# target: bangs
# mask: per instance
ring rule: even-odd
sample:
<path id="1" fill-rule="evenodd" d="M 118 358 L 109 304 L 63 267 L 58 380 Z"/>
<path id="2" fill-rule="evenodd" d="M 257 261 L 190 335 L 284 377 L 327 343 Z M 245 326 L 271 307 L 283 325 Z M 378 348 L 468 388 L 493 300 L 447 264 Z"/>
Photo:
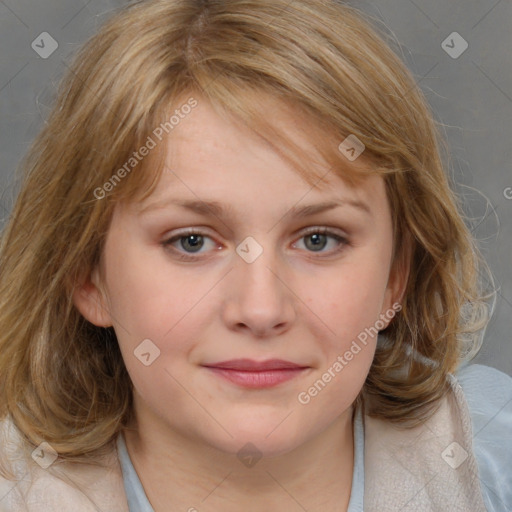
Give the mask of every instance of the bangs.
<path id="1" fill-rule="evenodd" d="M 251 130 L 256 137 L 278 154 L 312 187 L 322 188 L 328 184 L 323 180 L 330 175 L 337 176 L 350 186 L 357 187 L 368 175 L 395 173 L 396 168 L 380 156 L 357 146 L 359 138 L 354 141 L 354 134 L 341 130 L 329 117 L 322 118 L 308 107 L 290 99 L 282 99 L 273 88 L 258 89 L 250 88 L 248 84 L 240 86 L 231 82 L 221 83 L 217 80 L 215 85 L 202 92 L 190 88 L 188 92 L 175 95 L 156 115 L 144 120 L 144 128 L 139 130 L 141 135 L 133 145 L 130 154 L 147 150 L 147 154 L 140 163 L 130 155 L 118 170 L 134 168 L 128 173 L 120 172 L 127 177 L 115 189 L 111 196 L 111 200 L 127 203 L 141 203 L 153 193 L 163 173 L 169 169 L 167 165 L 169 154 L 173 147 L 171 134 L 194 115 L 193 109 L 177 123 L 171 123 L 174 112 L 179 111 L 191 99 L 199 102 L 208 101 L 219 116 L 235 124 L 239 124 Z M 362 153 L 355 158 L 349 158 L 356 149 Z M 345 150 L 353 147 L 352 153 Z"/>

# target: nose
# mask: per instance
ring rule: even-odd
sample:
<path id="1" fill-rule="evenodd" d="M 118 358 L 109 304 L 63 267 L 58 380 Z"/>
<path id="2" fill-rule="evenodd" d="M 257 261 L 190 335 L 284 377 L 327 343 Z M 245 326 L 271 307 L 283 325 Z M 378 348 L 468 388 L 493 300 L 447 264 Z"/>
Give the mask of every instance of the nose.
<path id="1" fill-rule="evenodd" d="M 229 281 L 227 285 L 227 296 L 223 309 L 223 319 L 225 323 L 231 330 L 250 333 L 257 337 L 262 338 L 275 336 L 288 330 L 293 323 L 296 315 L 292 283 L 287 283 L 290 273 L 286 273 L 283 266 L 279 266 L 277 259 L 270 250 L 264 250 L 262 254 L 250 264 L 240 257 L 236 256 L 234 268 L 229 274 Z"/>

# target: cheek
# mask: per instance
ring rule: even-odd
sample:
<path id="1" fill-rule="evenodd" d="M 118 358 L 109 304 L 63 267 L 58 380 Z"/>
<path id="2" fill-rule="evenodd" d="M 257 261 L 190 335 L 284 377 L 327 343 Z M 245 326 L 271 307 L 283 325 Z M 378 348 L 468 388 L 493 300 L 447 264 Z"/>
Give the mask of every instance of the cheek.
<path id="1" fill-rule="evenodd" d="M 323 286 L 315 288 L 308 286 L 309 290 L 307 305 L 312 312 L 310 327 L 317 341 L 317 347 L 322 354 L 318 386 L 311 382 L 313 394 L 322 388 L 322 397 L 317 403 L 327 404 L 330 400 L 339 411 L 353 401 L 363 386 L 374 356 L 378 331 L 382 326 L 376 324 L 380 317 L 387 281 L 387 261 L 374 259 L 361 257 L 356 260 L 346 260 L 333 279 L 332 274 L 321 280 Z M 315 320 L 312 316 L 317 316 L 321 321 Z M 311 290 L 316 290 L 312 295 Z"/>
<path id="2" fill-rule="evenodd" d="M 107 263 L 107 280 L 112 316 L 126 335 L 132 338 L 142 338 L 162 339 L 166 334 L 193 306 L 200 298 L 201 290 L 197 288 L 194 282 L 186 281 L 177 272 L 172 275 L 166 273 L 157 248 L 150 251 L 138 251 L 134 248 L 128 250 L 116 258 L 112 257 Z"/>
<path id="3" fill-rule="evenodd" d="M 113 264 L 108 268 L 110 300 L 114 327 L 125 364 L 134 386 L 141 395 L 149 399 L 159 390 L 166 389 L 173 386 L 173 379 L 167 372 L 172 371 L 169 367 L 169 361 L 180 360 L 179 354 L 187 350 L 189 340 L 194 339 L 193 333 L 186 331 L 191 327 L 187 320 L 193 309 L 194 294 L 184 294 L 181 284 L 164 278 L 150 262 L 126 254 L 123 259 L 118 260 L 118 265 Z"/>
<path id="4" fill-rule="evenodd" d="M 299 403 L 314 403 L 320 415 L 328 419 L 333 418 L 353 402 L 363 387 L 373 360 L 377 341 L 378 330 L 375 325 L 379 317 L 382 300 L 382 290 L 374 291 L 362 288 L 360 280 L 358 286 L 351 286 L 354 276 L 343 284 L 329 287 L 324 294 L 312 299 L 318 309 L 324 329 L 320 328 L 315 334 L 318 349 L 322 354 L 321 363 L 315 374 L 301 391 L 302 395 L 298 396 Z"/>
<path id="5" fill-rule="evenodd" d="M 308 304 L 312 309 L 336 335 L 338 339 L 345 340 L 357 335 L 359 331 L 374 324 L 379 318 L 385 294 L 387 279 L 387 274 L 379 268 L 373 270 L 369 265 L 355 266 L 346 266 L 336 277 L 322 280 L 324 285 L 313 294 L 309 293 Z M 384 262 L 381 269 L 386 269 Z"/>

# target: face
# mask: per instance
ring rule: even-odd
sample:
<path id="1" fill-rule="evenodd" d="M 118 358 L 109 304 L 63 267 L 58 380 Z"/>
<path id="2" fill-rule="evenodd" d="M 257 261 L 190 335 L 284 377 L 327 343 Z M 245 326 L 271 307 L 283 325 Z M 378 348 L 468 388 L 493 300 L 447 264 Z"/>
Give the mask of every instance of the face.
<path id="1" fill-rule="evenodd" d="M 307 184 L 272 148 L 243 127 L 219 117 L 206 100 L 199 100 L 198 105 L 169 135 L 167 165 L 154 193 L 142 203 L 116 206 L 99 269 L 75 296 L 75 304 L 86 318 L 97 325 L 113 325 L 133 385 L 136 415 L 153 427 L 234 454 L 248 441 L 270 456 L 285 453 L 314 438 L 330 426 L 347 418 L 369 371 L 377 341 L 370 327 L 382 329 L 403 284 L 397 276 L 390 275 L 392 248 L 391 216 L 382 178 L 373 175 L 355 189 L 331 173 L 324 178 L 321 188 Z M 217 363 L 246 358 L 258 362 L 277 359 L 298 365 L 296 369 L 252 372 L 212 369 Z M 292 131 L 299 125 L 284 112 L 273 114 Z M 296 142 L 308 149 L 309 141 L 295 129 Z M 326 203 L 335 203 L 335 208 L 302 208 Z"/>

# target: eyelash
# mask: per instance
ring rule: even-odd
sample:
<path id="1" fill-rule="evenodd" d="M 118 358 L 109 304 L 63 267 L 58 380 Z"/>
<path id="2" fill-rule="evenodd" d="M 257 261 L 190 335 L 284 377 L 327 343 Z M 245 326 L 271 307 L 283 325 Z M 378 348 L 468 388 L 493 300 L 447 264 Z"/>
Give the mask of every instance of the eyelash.
<path id="1" fill-rule="evenodd" d="M 209 235 L 198 230 L 193 229 L 189 229 L 161 242 L 161 245 L 166 249 L 170 250 L 175 254 L 177 258 L 183 261 L 195 261 L 201 258 L 201 256 L 193 256 L 192 253 L 184 253 L 172 247 L 173 243 L 189 236 L 196 235 L 212 239 Z M 307 229 L 299 238 L 299 240 L 313 234 L 327 235 L 331 238 L 335 239 L 339 244 L 337 248 L 329 253 L 329 256 L 333 256 L 344 250 L 349 244 L 347 238 L 325 227 L 313 227 Z M 315 254 L 315 251 L 307 251 L 313 254 Z M 328 256 L 319 256 L 323 258 Z M 318 252 L 320 255 L 322 252 Z"/>

